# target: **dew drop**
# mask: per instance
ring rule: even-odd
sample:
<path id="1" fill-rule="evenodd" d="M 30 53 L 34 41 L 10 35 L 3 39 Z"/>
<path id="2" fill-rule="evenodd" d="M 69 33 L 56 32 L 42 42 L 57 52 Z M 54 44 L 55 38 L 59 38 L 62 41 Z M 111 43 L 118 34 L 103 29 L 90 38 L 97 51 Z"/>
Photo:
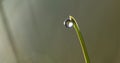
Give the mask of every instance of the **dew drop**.
<path id="1" fill-rule="evenodd" d="M 64 25 L 68 28 L 69 28 L 73 27 L 73 23 L 70 19 L 66 19 L 64 22 Z"/>

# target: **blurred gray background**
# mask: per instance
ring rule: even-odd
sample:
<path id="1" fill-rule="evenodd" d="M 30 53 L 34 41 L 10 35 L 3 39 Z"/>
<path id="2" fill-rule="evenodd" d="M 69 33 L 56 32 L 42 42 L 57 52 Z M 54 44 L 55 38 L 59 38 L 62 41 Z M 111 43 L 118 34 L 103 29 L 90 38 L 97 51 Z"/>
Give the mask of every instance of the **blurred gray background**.
<path id="1" fill-rule="evenodd" d="M 0 0 L 0 63 L 85 63 L 84 60 L 80 46 L 75 32 L 73 28 L 71 29 L 66 29 L 64 25 L 63 26 L 63 21 L 70 15 L 74 16 L 76 19 L 78 23 L 86 43 L 87 49 L 90 57 L 91 63 L 120 63 L 120 27 L 120 1 L 118 0 Z"/>

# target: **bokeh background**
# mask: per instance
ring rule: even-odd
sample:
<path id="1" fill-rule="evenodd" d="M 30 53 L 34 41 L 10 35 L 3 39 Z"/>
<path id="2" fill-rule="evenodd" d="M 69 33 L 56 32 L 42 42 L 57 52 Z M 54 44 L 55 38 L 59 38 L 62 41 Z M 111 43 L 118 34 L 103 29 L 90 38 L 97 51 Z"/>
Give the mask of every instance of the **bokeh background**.
<path id="1" fill-rule="evenodd" d="M 64 25 L 63 26 L 63 21 L 70 15 L 74 16 L 76 19 L 78 23 L 86 43 L 87 49 L 90 57 L 91 63 L 120 63 L 120 11 L 120 1 L 118 0 L 0 0 L 0 63 L 85 63 L 84 60 L 80 46 L 75 32 L 73 28 L 71 29 L 66 29 Z"/>

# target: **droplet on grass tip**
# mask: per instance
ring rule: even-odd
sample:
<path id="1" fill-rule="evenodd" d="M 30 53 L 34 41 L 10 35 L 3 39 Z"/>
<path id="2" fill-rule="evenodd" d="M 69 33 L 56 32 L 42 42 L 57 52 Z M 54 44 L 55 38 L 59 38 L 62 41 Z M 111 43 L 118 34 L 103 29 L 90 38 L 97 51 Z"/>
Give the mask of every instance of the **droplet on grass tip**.
<path id="1" fill-rule="evenodd" d="M 64 21 L 64 25 L 68 28 L 69 28 L 73 27 L 74 23 L 72 22 L 70 18 L 69 18 Z"/>

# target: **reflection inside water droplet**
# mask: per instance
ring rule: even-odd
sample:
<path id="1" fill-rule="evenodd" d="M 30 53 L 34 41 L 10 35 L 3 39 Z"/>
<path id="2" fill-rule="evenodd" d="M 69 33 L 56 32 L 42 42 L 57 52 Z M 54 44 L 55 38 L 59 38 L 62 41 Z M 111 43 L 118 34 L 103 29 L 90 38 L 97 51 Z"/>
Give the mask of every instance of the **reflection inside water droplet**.
<path id="1" fill-rule="evenodd" d="M 64 21 L 64 25 L 68 28 L 71 28 L 73 26 L 73 22 L 69 19 L 68 19 Z"/>

